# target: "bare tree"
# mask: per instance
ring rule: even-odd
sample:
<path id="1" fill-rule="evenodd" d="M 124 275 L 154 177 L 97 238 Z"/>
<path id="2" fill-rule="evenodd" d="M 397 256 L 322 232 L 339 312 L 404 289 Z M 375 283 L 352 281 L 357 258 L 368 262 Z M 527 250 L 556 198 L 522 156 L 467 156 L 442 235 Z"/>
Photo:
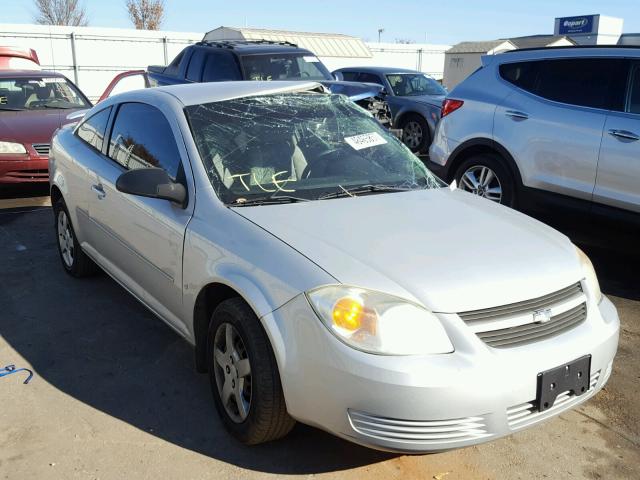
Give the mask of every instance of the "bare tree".
<path id="1" fill-rule="evenodd" d="M 164 0 L 126 0 L 126 5 L 130 18 L 136 29 L 155 30 L 159 29 L 164 19 Z"/>
<path id="2" fill-rule="evenodd" d="M 79 0 L 34 0 L 34 4 L 37 10 L 37 12 L 34 17 L 35 22 L 39 24 L 49 25 L 88 26 L 88 20 L 85 8 L 80 4 Z"/>

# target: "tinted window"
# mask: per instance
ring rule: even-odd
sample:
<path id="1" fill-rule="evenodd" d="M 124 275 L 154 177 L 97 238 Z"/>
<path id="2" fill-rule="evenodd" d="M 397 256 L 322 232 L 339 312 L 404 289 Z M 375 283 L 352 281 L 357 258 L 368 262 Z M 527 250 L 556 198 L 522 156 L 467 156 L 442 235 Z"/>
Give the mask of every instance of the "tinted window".
<path id="1" fill-rule="evenodd" d="M 195 48 L 192 55 L 187 69 L 186 75 L 186 79 L 197 82 L 201 81 L 204 59 L 205 61 L 205 52 L 200 48 Z"/>
<path id="2" fill-rule="evenodd" d="M 111 111 L 111 107 L 104 109 L 88 118 L 80 125 L 76 131 L 76 135 L 98 151 L 102 150 L 106 128 L 109 117 Z"/>
<path id="3" fill-rule="evenodd" d="M 238 66 L 232 54 L 220 52 L 210 52 L 207 56 L 202 79 L 203 82 L 227 81 L 234 80 L 240 80 L 241 78 Z"/>
<path id="4" fill-rule="evenodd" d="M 249 55 L 242 57 L 242 62 L 245 74 L 245 79 L 250 80 L 261 80 L 265 81 L 274 80 L 332 80 L 331 75 L 324 65 L 320 62 L 318 58 L 310 54 L 267 54 L 263 55 Z"/>
<path id="5" fill-rule="evenodd" d="M 632 113 L 640 114 L 640 66 L 636 65 L 633 70 L 630 88 L 629 96 L 628 111 Z"/>
<path id="6" fill-rule="evenodd" d="M 503 78 L 529 91 L 547 99 L 564 103 L 596 108 L 621 110 L 623 105 L 623 95 L 626 76 L 626 61 L 622 59 L 606 59 L 567 59 L 526 62 L 502 65 L 500 71 Z"/>
<path id="7" fill-rule="evenodd" d="M 163 168 L 174 180 L 177 176 L 180 162 L 180 157 L 171 128 L 163 114 L 157 108 L 141 103 L 124 103 L 118 110 L 110 138 L 109 155 L 112 159 L 128 169 L 155 167 Z"/>
<path id="8" fill-rule="evenodd" d="M 346 72 L 344 71 L 339 73 L 343 74 L 342 75 L 344 81 L 356 81 L 356 80 L 358 73 L 356 72 Z"/>
<path id="9" fill-rule="evenodd" d="M 382 81 L 378 75 L 362 72 L 358 77 L 358 81 L 362 82 L 371 83 L 382 85 Z"/>

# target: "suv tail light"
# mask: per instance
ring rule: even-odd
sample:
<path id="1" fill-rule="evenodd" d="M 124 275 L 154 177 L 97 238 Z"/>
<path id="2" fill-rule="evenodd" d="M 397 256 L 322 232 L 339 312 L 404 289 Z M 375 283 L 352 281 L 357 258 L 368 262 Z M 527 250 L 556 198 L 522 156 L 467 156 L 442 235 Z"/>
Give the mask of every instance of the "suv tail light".
<path id="1" fill-rule="evenodd" d="M 444 99 L 441 110 L 441 118 L 442 118 L 453 112 L 458 109 L 465 103 L 461 100 L 451 99 Z"/>

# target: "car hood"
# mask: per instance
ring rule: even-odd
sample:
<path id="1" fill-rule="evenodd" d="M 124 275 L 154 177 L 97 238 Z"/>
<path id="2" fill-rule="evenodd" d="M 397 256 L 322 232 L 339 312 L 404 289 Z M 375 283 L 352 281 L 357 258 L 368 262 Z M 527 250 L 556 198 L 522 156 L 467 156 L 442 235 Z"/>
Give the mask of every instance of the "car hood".
<path id="1" fill-rule="evenodd" d="M 567 237 L 547 226 L 518 212 L 464 192 L 442 188 L 427 190 L 373 195 L 290 204 L 233 208 L 237 213 L 281 239 L 342 283 L 382 291 L 420 302 L 432 311 L 451 313 L 499 306 L 542 296 L 572 284 L 582 278 L 581 267 L 575 248 Z"/>
<path id="2" fill-rule="evenodd" d="M 51 110 L 0 111 L 0 140 L 6 140 L 15 141 L 23 143 L 49 143 L 55 130 L 64 124 L 69 122 L 66 117 L 75 110 L 59 110 L 49 109 Z"/>
<path id="3" fill-rule="evenodd" d="M 381 85 L 357 82 L 335 81 L 319 81 L 333 93 L 346 95 L 351 100 L 355 102 L 366 98 L 380 96 L 383 89 Z"/>

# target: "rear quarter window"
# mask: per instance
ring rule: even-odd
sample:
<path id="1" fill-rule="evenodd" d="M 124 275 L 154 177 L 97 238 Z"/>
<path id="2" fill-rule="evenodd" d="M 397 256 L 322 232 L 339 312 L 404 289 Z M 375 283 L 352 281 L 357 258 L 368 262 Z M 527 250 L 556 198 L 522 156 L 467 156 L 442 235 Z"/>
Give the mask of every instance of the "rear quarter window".
<path id="1" fill-rule="evenodd" d="M 80 124 L 75 133 L 77 136 L 89 145 L 99 151 L 102 151 L 106 128 L 112 107 L 108 107 L 94 114 Z"/>
<path id="2" fill-rule="evenodd" d="M 523 89 L 546 99 L 568 104 L 603 109 L 622 110 L 624 106 L 624 94 L 628 69 L 628 63 L 625 59 L 611 58 L 574 58 L 566 59 L 542 60 L 504 64 L 500 66 L 500 74 L 503 79 Z"/>

